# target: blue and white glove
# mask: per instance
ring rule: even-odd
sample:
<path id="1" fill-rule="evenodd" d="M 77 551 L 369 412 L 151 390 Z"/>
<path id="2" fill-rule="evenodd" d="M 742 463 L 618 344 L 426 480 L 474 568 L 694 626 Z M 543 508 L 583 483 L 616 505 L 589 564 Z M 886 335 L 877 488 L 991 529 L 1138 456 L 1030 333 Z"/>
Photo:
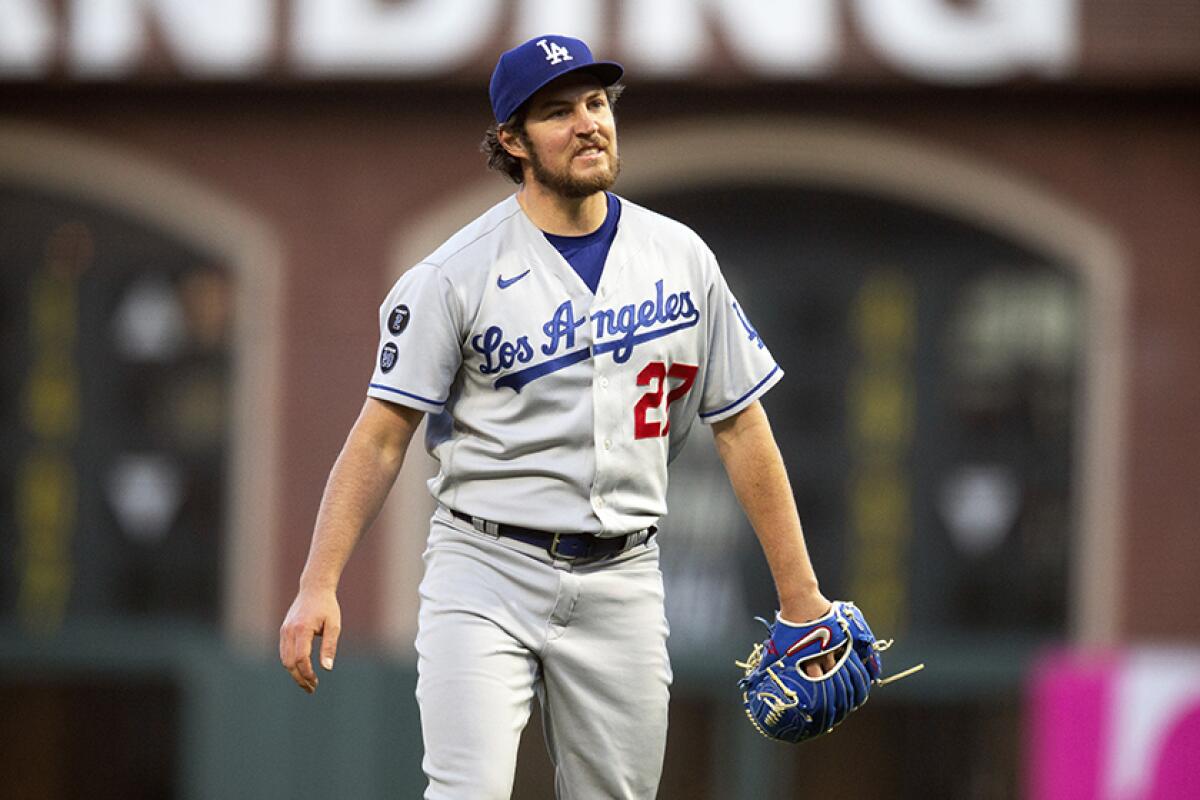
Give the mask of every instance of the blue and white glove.
<path id="1" fill-rule="evenodd" d="M 793 623 L 777 616 L 775 623 L 767 625 L 771 634 L 764 642 L 757 644 L 744 662 L 736 662 L 746 672 L 739 682 L 747 715 L 754 727 L 767 738 L 796 743 L 831 731 L 866 702 L 872 687 L 903 677 L 916 669 L 883 680 L 881 652 L 891 645 L 890 641 L 877 641 L 861 612 L 851 602 L 834 602 L 829 613 L 819 619 L 804 623 Z M 834 655 L 835 665 L 819 677 L 810 677 L 804 670 L 805 665 L 828 654 Z"/>

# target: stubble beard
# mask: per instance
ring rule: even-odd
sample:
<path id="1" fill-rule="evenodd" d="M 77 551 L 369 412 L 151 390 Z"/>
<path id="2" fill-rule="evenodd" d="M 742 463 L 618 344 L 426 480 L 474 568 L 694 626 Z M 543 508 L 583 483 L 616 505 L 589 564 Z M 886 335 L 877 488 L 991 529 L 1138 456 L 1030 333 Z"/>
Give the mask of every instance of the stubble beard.
<path id="1" fill-rule="evenodd" d="M 541 184 L 561 196 L 572 199 L 581 199 L 611 188 L 615 183 L 620 171 L 620 158 L 614 151 L 605 151 L 609 157 L 610 165 L 608 169 L 585 178 L 572 174 L 569 165 L 562 170 L 555 170 L 548 167 L 543 163 L 534 147 L 527 147 L 530 164 L 534 178 Z"/>

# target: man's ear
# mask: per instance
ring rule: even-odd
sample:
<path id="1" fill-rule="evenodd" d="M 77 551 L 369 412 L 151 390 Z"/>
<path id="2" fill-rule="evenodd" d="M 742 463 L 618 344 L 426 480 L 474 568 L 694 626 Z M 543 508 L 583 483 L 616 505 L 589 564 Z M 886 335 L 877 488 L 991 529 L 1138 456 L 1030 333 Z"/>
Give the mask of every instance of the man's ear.
<path id="1" fill-rule="evenodd" d="M 502 126 L 497 133 L 499 143 L 508 154 L 515 158 L 527 158 L 528 156 L 524 143 L 521 137 L 514 132 Z"/>

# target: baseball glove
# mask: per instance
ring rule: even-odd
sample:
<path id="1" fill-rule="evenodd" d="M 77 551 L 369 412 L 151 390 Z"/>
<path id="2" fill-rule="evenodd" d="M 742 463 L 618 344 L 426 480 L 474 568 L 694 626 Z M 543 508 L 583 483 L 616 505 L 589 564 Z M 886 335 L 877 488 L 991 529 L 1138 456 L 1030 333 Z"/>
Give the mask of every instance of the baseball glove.
<path id="1" fill-rule="evenodd" d="M 735 662 L 746 671 L 740 682 L 746 714 L 756 730 L 768 738 L 795 743 L 829 732 L 865 703 L 873 686 L 892 682 L 921 669 L 922 665 L 883 680 L 880 653 L 890 647 L 892 641 L 877 641 L 862 614 L 852 603 L 838 601 L 823 618 L 801 624 L 793 623 L 778 617 L 773 625 L 767 623 L 770 635 L 764 642 L 756 644 L 746 661 Z M 827 654 L 834 654 L 834 667 L 815 679 L 804 672 L 804 665 Z"/>

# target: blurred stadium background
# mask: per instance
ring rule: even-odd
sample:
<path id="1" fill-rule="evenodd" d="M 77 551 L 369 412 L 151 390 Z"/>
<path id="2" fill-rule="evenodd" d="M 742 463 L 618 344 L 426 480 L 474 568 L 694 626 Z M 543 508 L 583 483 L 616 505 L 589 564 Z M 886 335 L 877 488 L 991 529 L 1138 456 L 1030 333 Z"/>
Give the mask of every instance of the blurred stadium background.
<path id="1" fill-rule="evenodd" d="M 0 796 L 8 798 L 417 798 L 422 785 L 411 644 L 431 463 L 412 457 L 383 516 L 350 564 L 340 592 L 347 626 L 337 669 L 310 699 L 277 666 L 275 636 L 301 568 L 325 476 L 361 403 L 374 356 L 377 303 L 406 267 L 511 188 L 475 152 L 489 117 L 485 82 L 498 51 L 537 32 L 570 32 L 626 65 L 628 90 L 618 109 L 625 171 L 617 191 L 691 224 L 708 240 L 790 378 L 767 397 L 826 594 L 857 599 L 882 634 L 898 638 L 889 667 L 926 661 L 926 672 L 885 689 L 837 735 L 794 749 L 761 742 L 740 717 L 733 662 L 761 632 L 750 618 L 774 607 L 767 573 L 704 434 L 695 436 L 675 468 L 662 541 L 677 678 L 662 797 L 1085 798 L 1124 800 L 1200 797 L 1200 613 L 1200 490 L 1200 6 L 1192 0 L 403 0 L 0 0 Z M 536 717 L 524 740 L 515 798 L 552 796 Z"/>

